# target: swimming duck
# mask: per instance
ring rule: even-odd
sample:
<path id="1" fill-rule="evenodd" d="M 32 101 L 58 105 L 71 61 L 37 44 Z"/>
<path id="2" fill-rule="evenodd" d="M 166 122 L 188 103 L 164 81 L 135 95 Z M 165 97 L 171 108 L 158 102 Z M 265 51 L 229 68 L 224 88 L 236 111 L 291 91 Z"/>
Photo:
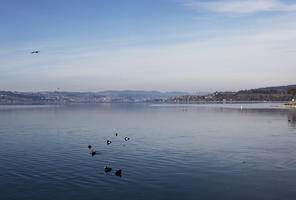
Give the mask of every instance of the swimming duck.
<path id="1" fill-rule="evenodd" d="M 93 156 L 97 155 L 96 154 L 96 151 L 92 151 L 91 154 Z"/>
<path id="2" fill-rule="evenodd" d="M 119 171 L 118 169 L 115 173 L 116 176 L 120 176 L 121 177 L 122 172 L 121 168 Z"/>
<path id="3" fill-rule="evenodd" d="M 107 173 L 113 170 L 112 169 L 112 168 L 106 166 L 104 169 L 105 172 Z"/>
<path id="4" fill-rule="evenodd" d="M 127 141 L 131 139 L 129 137 L 125 137 L 124 140 Z"/>
<path id="5" fill-rule="evenodd" d="M 90 145 L 88 145 L 88 148 L 91 149 L 93 147 Z"/>
<path id="6" fill-rule="evenodd" d="M 108 145 L 112 143 L 110 140 L 107 140 L 106 144 L 107 142 L 107 146 Z"/>

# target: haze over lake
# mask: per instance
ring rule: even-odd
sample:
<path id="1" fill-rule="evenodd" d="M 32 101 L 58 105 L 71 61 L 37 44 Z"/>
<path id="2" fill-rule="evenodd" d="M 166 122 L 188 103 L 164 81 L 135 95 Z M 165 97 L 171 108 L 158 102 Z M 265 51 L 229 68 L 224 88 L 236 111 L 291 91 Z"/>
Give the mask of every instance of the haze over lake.
<path id="1" fill-rule="evenodd" d="M 255 104 L 243 105 L 242 110 L 240 104 L 200 105 L 106 104 L 97 105 L 53 106 L 0 106 L 0 199 L 129 199 L 285 199 L 296 199 L 296 110 L 273 107 L 274 104 Z M 99 154 L 91 156 L 88 147 L 90 143 Z M 112 173 L 104 173 L 105 165 L 113 167 Z M 113 173 L 118 169 L 122 169 L 122 178 Z M 130 137 L 130 141 L 124 141 L 123 137 Z M 107 139 L 113 142 L 109 145 L 105 144 Z M 116 131 L 119 135 L 115 136 Z"/>

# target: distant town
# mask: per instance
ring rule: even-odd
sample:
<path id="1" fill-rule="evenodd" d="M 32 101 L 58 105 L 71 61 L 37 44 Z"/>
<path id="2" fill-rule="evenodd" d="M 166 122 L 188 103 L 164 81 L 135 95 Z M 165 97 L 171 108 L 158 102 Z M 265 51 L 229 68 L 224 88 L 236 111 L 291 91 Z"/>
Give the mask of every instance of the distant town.
<path id="1" fill-rule="evenodd" d="M 153 101 L 155 99 L 167 99 L 173 97 L 180 96 L 189 95 L 189 93 L 183 92 L 169 92 L 147 91 L 131 91 L 127 90 L 125 91 L 114 91 L 92 92 L 64 92 L 60 91 L 48 92 L 20 92 L 4 91 L 0 91 L 0 104 L 5 105 L 14 105 L 19 104 L 32 105 L 39 104 L 44 105 L 67 104 L 85 104 L 108 103 L 132 103 Z"/>
<path id="2" fill-rule="evenodd" d="M 176 97 L 169 98 L 167 99 L 159 100 L 160 102 L 171 103 L 226 103 L 249 102 L 287 102 L 294 101 L 296 94 L 296 85 L 289 85 L 287 86 L 283 86 L 271 87 L 261 88 L 246 90 L 242 90 L 235 92 L 216 92 L 206 95 L 201 96 L 191 95 Z"/>
<path id="3" fill-rule="evenodd" d="M 225 103 L 248 102 L 267 102 L 272 101 L 291 102 L 296 97 L 296 85 L 289 85 L 285 86 L 270 87 L 246 90 L 242 90 L 235 92 L 223 92 L 203 93 L 191 94 L 184 92 L 170 92 L 148 91 L 114 91 L 92 92 L 64 92 L 60 91 L 48 92 L 22 92 L 0 91 L 0 105 L 48 105 L 71 104 L 86 104 L 109 103 L 142 103 L 146 102 L 155 103 Z"/>

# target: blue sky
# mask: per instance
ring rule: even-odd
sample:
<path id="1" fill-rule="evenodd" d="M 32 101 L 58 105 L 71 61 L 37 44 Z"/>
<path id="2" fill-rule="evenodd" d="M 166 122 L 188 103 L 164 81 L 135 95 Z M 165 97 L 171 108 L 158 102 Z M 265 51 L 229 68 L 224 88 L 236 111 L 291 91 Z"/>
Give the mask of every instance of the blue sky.
<path id="1" fill-rule="evenodd" d="M 143 1 L 139 0 L 78 1 L 72 0 L 54 1 L 36 0 L 18 1 L 14 0 L 0 1 L 0 90 L 32 91 L 61 89 L 71 91 L 96 91 L 113 89 L 150 90 L 173 91 L 179 90 L 192 92 L 199 91 L 234 90 L 275 85 L 295 84 L 296 64 L 296 1 L 272 0 L 158 0 Z M 29 54 L 34 50 L 41 50 L 40 54 Z"/>

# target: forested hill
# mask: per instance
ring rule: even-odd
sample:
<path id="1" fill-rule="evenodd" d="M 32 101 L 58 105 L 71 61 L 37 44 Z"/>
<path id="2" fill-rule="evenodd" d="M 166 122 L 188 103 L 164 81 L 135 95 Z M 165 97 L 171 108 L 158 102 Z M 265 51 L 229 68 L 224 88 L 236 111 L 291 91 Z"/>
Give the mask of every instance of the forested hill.
<path id="1" fill-rule="evenodd" d="M 272 94 L 273 92 L 273 94 L 277 93 L 281 94 L 282 93 L 284 94 L 289 92 L 290 90 L 295 89 L 296 89 L 296 85 L 290 85 L 286 86 L 278 86 L 268 87 L 253 89 L 245 90 L 241 90 L 237 92 L 240 93 L 245 93 L 249 94 L 254 93 L 267 93 Z"/>
<path id="2" fill-rule="evenodd" d="M 296 85 L 289 85 L 287 86 L 283 86 L 269 87 L 236 91 L 238 92 L 215 92 L 211 94 L 203 96 L 189 95 L 185 96 L 175 97 L 169 98 L 164 101 L 160 100 L 157 102 L 174 103 L 200 103 L 223 102 L 240 102 L 273 101 L 291 101 L 296 95 Z"/>

